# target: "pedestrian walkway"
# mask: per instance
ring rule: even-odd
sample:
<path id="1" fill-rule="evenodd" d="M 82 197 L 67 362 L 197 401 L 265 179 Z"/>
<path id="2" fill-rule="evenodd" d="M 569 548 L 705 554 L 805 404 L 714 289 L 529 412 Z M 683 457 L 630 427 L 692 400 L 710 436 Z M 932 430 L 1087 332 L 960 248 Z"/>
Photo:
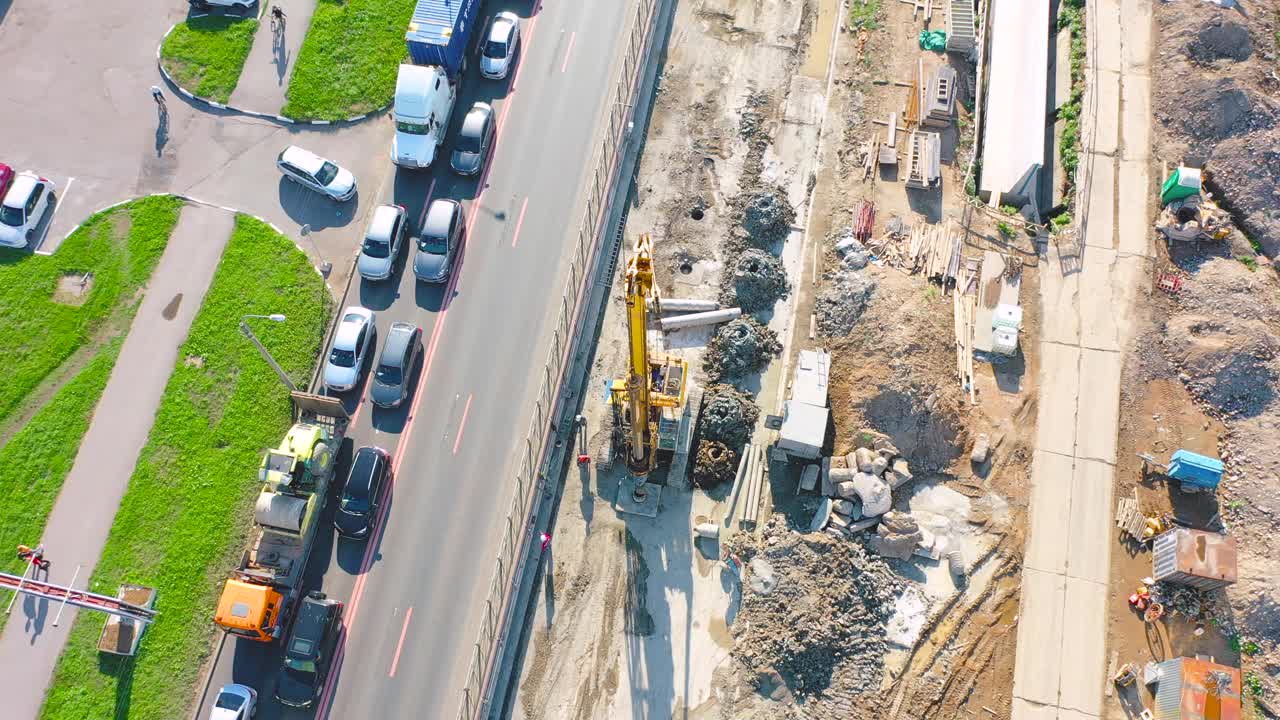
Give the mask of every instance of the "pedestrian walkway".
<path id="1" fill-rule="evenodd" d="M 1089 4 L 1085 95 L 1081 120 L 1086 130 L 1078 179 L 1077 216 L 1082 221 L 1082 250 L 1079 267 L 1066 268 L 1051 249 L 1041 277 L 1042 324 L 1039 415 L 1033 464 L 1028 536 L 1024 564 L 1012 708 L 1012 720 L 1084 720 L 1102 717 L 1105 674 L 1106 629 L 1113 530 L 1111 520 L 1123 358 L 1134 330 L 1131 309 L 1149 265 L 1152 183 L 1147 169 L 1150 150 L 1149 75 L 1151 6 L 1143 0 L 1098 0 Z"/>
<path id="2" fill-rule="evenodd" d="M 160 400 L 193 319 L 202 302 L 233 227 L 234 215 L 216 208 L 194 205 L 185 207 L 150 282 L 74 462 L 48 518 L 43 538 L 28 540 L 45 544 L 45 557 L 52 562 L 48 580 L 69 585 L 78 565 L 81 569 L 74 587 L 85 588 L 106 542 L 116 511 L 127 487 L 138 456 L 149 435 Z M 48 601 L 19 598 L 0 638 L 0 697 L 5 697 L 5 718 L 37 718 L 56 663 L 77 612 L 69 607 L 56 628 L 51 625 L 56 610 Z M 115 588 L 98 588 L 102 593 L 115 593 Z"/>
<path id="3" fill-rule="evenodd" d="M 315 6 L 315 0 L 260 0 L 264 11 L 249 54 L 229 104 L 236 108 L 277 115 L 285 105 L 285 94 L 298 51 L 307 32 Z M 270 10 L 273 5 L 279 5 L 286 15 L 285 30 L 281 41 L 273 35 Z"/>

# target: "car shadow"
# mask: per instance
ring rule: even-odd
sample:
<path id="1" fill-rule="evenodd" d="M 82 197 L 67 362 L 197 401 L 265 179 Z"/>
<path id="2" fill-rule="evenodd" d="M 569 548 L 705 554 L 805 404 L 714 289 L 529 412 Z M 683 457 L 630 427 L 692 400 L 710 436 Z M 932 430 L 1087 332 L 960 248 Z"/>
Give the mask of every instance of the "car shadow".
<path id="1" fill-rule="evenodd" d="M 359 190 L 350 200 L 340 203 L 330 200 L 319 194 L 281 176 L 278 187 L 279 202 L 288 217 L 299 225 L 306 225 L 315 230 L 348 226 L 355 219 L 359 205 Z"/>
<path id="2" fill-rule="evenodd" d="M 384 486 L 382 497 L 378 505 L 376 524 L 367 538 L 361 539 L 344 537 L 334 532 L 337 543 L 337 549 L 334 557 L 339 568 L 350 575 L 358 576 L 371 569 L 373 564 L 381 559 L 381 545 L 390 516 L 394 498 L 394 476 Z M 373 546 L 369 568 L 363 567 L 365 557 L 370 551 L 370 542 Z"/>
<path id="3" fill-rule="evenodd" d="M 359 278 L 359 295 L 360 303 L 363 307 L 376 311 L 384 311 L 389 309 L 402 294 L 400 288 L 406 268 L 410 261 L 411 254 L 415 249 L 411 238 L 407 234 L 404 239 L 397 258 L 393 266 L 391 276 L 385 280 L 368 280 L 363 277 Z"/>
<path id="4" fill-rule="evenodd" d="M 40 249 L 47 240 L 49 231 L 52 226 L 60 201 L 59 195 L 55 192 L 50 194 L 48 208 L 28 239 L 25 251 L 34 253 Z M 25 248 L 11 248 L 22 253 Z"/>
<path id="5" fill-rule="evenodd" d="M 415 289 L 415 300 L 418 306 L 430 312 L 440 312 L 446 310 L 457 295 L 457 286 L 463 269 L 468 241 L 465 237 L 450 271 L 450 276 L 447 282 L 438 284 L 418 282 Z"/>
<path id="6" fill-rule="evenodd" d="M 409 387 L 409 391 L 400 405 L 394 408 L 382 408 L 375 405 L 372 409 L 371 425 L 379 432 L 400 436 L 407 424 L 410 412 L 420 386 L 421 374 L 424 363 L 425 355 L 419 342 L 420 350 L 407 376 Z"/>

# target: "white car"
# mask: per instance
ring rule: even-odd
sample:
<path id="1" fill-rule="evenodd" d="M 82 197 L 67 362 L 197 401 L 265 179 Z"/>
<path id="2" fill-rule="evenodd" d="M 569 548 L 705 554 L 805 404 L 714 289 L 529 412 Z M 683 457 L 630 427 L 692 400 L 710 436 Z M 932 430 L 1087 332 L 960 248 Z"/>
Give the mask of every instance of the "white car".
<path id="1" fill-rule="evenodd" d="M 209 720 L 247 720 L 256 714 L 257 706 L 257 692 L 252 688 L 242 684 L 225 684 L 219 691 L 209 716 Z"/>
<path id="2" fill-rule="evenodd" d="M 324 383 L 327 389 L 334 392 L 347 392 L 358 385 L 362 369 L 375 343 L 376 327 L 376 318 L 373 311 L 359 306 L 352 306 L 344 310 L 342 319 L 336 331 L 332 347 L 324 371 Z"/>
<path id="3" fill-rule="evenodd" d="M 519 17 L 512 12 L 504 11 L 498 13 L 490 23 L 481 52 L 480 72 L 486 79 L 503 79 L 508 75 L 512 66 L 519 41 Z"/>
<path id="4" fill-rule="evenodd" d="M 339 202 L 350 200 L 356 194 L 356 181 L 352 173 L 334 163 L 297 146 L 290 146 L 279 154 L 277 161 L 277 167 L 286 178 Z"/>
<path id="5" fill-rule="evenodd" d="M 47 214 L 50 208 L 54 190 L 53 182 L 29 172 L 22 172 L 17 175 L 0 203 L 0 245 L 17 248 L 25 248 L 39 224 Z"/>

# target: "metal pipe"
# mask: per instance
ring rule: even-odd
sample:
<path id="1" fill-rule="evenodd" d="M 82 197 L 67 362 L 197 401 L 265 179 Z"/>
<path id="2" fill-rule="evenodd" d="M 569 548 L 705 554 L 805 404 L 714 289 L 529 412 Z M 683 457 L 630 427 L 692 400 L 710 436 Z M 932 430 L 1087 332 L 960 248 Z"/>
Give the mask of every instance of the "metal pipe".
<path id="1" fill-rule="evenodd" d="M 741 315 L 741 308 L 730 308 L 713 311 L 703 312 L 661 319 L 660 323 L 663 330 L 671 330 L 727 322 Z"/>
<path id="2" fill-rule="evenodd" d="M 732 523 L 743 481 L 748 466 L 752 447 L 750 443 L 745 446 L 741 455 L 739 464 L 731 492 L 731 498 L 727 513 L 723 524 L 727 527 Z"/>
<path id="3" fill-rule="evenodd" d="M 663 312 L 705 312 L 720 309 L 719 303 L 713 300 L 687 299 L 676 298 L 672 299 L 664 298 L 655 303 L 651 299 L 650 304 L 657 307 Z"/>
<path id="4" fill-rule="evenodd" d="M 70 596 L 69 592 L 63 599 L 56 614 L 52 624 L 55 627 L 57 627 L 64 609 Z M 83 565 L 78 564 L 72 579 L 68 587 L 73 590 L 74 584 Z"/>
<path id="5" fill-rule="evenodd" d="M 253 332 L 247 323 L 246 319 L 258 318 L 269 319 L 275 322 L 284 322 L 285 316 L 281 314 L 274 314 L 270 315 L 246 315 L 242 317 L 239 326 L 242 333 L 251 340 L 265 360 L 278 376 L 284 385 L 292 392 L 297 390 L 296 386 L 275 360 Z"/>

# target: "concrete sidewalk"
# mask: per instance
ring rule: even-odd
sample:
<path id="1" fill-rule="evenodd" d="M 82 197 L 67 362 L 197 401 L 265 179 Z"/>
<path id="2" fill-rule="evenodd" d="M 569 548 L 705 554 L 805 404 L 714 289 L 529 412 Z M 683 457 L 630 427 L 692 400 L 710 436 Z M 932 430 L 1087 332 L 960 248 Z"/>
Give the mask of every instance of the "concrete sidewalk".
<path id="1" fill-rule="evenodd" d="M 1055 249 L 1050 251 L 1041 277 L 1042 325 L 1039 411 L 1013 689 L 1012 720 L 1083 720 L 1102 717 L 1105 676 L 1106 625 L 1120 385 L 1123 360 L 1134 330 L 1131 309 L 1149 268 L 1151 199 L 1156 189 L 1149 176 L 1150 131 L 1148 58 L 1151 50 L 1151 9 L 1149 0 L 1098 0 L 1089 4 L 1083 150 L 1078 178 L 1077 216 L 1084 225 L 1080 270 L 1064 272 Z"/>
<path id="2" fill-rule="evenodd" d="M 152 278 L 72 467 L 51 512 L 42 540 L 52 564 L 49 580 L 67 585 L 80 565 L 76 588 L 85 588 L 99 558 L 139 454 L 148 437 L 160 400 L 192 321 L 201 304 L 233 227 L 233 214 L 206 206 L 185 206 Z M 69 607 L 56 628 L 51 623 L 57 608 L 47 601 L 20 598 L 0 638 L 0 697 L 5 697 L 5 718 L 37 718 L 55 665 L 77 612 Z M 115 588 L 100 588 L 99 592 L 114 593 Z"/>
<path id="3" fill-rule="evenodd" d="M 249 54 L 229 104 L 237 108 L 270 114 L 279 114 L 285 103 L 285 93 L 298 51 L 307 32 L 315 6 L 315 0 L 262 0 L 261 7 L 265 8 Z M 282 42 L 278 42 L 272 32 L 270 10 L 273 5 L 279 5 L 286 15 L 285 30 Z"/>

